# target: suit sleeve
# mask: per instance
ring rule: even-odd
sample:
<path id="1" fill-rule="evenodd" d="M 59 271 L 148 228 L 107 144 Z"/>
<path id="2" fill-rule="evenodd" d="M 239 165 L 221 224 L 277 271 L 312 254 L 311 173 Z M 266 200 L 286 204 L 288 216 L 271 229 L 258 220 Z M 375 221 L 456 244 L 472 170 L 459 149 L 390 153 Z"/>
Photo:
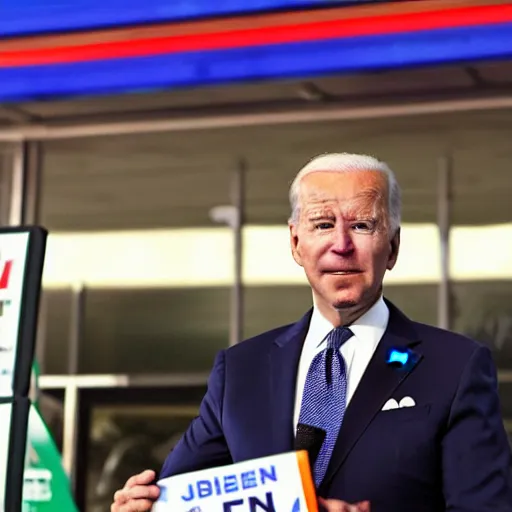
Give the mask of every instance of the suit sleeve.
<path id="1" fill-rule="evenodd" d="M 201 403 L 198 417 L 194 419 L 181 439 L 167 457 L 158 478 L 163 478 L 182 473 L 229 464 L 233 462 L 222 430 L 222 407 L 225 377 L 225 356 L 223 350 L 217 356 L 209 378 L 207 391 Z"/>
<path id="2" fill-rule="evenodd" d="M 447 430 L 442 443 L 443 480 L 446 510 L 452 512 L 512 512 L 512 457 L 501 415 L 496 372 L 489 349 L 480 346 L 473 354 L 463 372 L 451 408 Z"/>

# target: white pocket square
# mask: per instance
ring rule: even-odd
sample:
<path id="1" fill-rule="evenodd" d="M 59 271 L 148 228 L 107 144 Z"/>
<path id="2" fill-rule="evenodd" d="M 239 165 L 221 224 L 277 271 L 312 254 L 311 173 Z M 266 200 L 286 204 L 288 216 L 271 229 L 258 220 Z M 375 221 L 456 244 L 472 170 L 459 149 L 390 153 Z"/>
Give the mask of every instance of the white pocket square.
<path id="1" fill-rule="evenodd" d="M 405 407 L 414 407 L 416 404 L 413 398 L 409 396 L 405 396 L 407 397 L 404 397 L 400 400 L 399 405 L 400 408 Z"/>
<path id="2" fill-rule="evenodd" d="M 401 408 L 408 407 L 414 407 L 416 404 L 413 398 L 409 396 L 408 396 L 401 398 L 400 402 L 396 402 L 398 401 L 392 398 L 387 401 L 382 408 L 382 411 L 384 411 Z"/>
<path id="3" fill-rule="evenodd" d="M 393 409 L 398 409 L 399 405 L 397 401 L 394 399 L 389 399 L 384 405 L 382 409 L 382 411 L 390 410 Z"/>

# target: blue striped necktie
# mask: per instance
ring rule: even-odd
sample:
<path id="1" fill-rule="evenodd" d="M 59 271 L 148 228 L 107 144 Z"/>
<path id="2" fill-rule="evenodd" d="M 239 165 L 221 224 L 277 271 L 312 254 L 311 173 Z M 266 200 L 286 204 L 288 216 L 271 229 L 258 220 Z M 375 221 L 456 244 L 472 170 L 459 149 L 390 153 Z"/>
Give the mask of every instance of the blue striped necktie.
<path id="1" fill-rule="evenodd" d="M 352 331 L 344 326 L 332 330 L 327 337 L 327 347 L 314 358 L 309 368 L 304 389 L 299 417 L 299 423 L 319 428 L 325 431 L 326 435 L 313 469 L 315 484 L 319 487 L 325 475 L 342 422 L 346 407 L 347 376 L 344 360 L 339 350 L 342 345 L 353 336 Z"/>

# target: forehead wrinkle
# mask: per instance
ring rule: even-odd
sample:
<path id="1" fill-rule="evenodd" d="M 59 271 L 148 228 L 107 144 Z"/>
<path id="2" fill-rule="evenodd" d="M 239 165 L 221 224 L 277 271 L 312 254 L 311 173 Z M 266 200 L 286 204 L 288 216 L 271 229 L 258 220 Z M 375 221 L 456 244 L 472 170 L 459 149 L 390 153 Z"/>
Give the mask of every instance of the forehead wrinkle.
<path id="1" fill-rule="evenodd" d="M 359 193 L 344 202 L 342 207 L 345 213 L 359 214 L 363 214 L 370 211 L 375 216 L 382 208 L 382 195 L 380 191 L 376 189 L 371 190 L 366 190 Z"/>
<path id="2" fill-rule="evenodd" d="M 335 199 L 324 194 L 318 194 L 317 197 L 313 196 L 302 202 L 300 210 L 305 214 L 309 215 L 314 214 L 321 214 L 330 209 L 336 204 L 336 199 Z"/>
<path id="3" fill-rule="evenodd" d="M 377 187 L 368 187 L 354 195 L 353 200 L 363 200 L 376 202 L 381 200 L 383 198 L 383 194 L 381 189 Z"/>
<path id="4" fill-rule="evenodd" d="M 333 208 L 335 209 L 340 208 L 344 213 L 361 214 L 370 210 L 374 215 L 382 204 L 383 193 L 378 187 L 369 187 L 359 192 L 352 197 L 347 199 L 334 197 L 323 191 L 314 191 L 310 193 L 304 205 L 305 212 L 309 213 L 324 209 Z"/>

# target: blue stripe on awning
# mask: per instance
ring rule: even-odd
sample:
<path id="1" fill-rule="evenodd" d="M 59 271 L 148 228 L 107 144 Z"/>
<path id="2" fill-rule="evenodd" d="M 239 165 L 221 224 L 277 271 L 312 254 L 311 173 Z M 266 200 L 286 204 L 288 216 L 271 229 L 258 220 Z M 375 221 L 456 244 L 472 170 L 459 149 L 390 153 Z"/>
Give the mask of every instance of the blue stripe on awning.
<path id="1" fill-rule="evenodd" d="M 24 34 L 93 29 L 135 24 L 144 24 L 205 17 L 245 14 L 272 10 L 305 8 L 313 6 L 331 7 L 346 4 L 358 4 L 376 2 L 382 0 L 148 0 L 142 1 L 136 0 L 0 0 L 0 36 L 16 36 Z"/>
<path id="2" fill-rule="evenodd" d="M 309 76 L 336 73 L 346 73 L 502 58 L 512 57 L 512 23 L 489 26 L 438 30 L 419 32 L 288 44 L 164 55 L 67 64 L 0 69 L 0 101 L 18 101 L 113 93 L 121 93 L 234 82 Z"/>

